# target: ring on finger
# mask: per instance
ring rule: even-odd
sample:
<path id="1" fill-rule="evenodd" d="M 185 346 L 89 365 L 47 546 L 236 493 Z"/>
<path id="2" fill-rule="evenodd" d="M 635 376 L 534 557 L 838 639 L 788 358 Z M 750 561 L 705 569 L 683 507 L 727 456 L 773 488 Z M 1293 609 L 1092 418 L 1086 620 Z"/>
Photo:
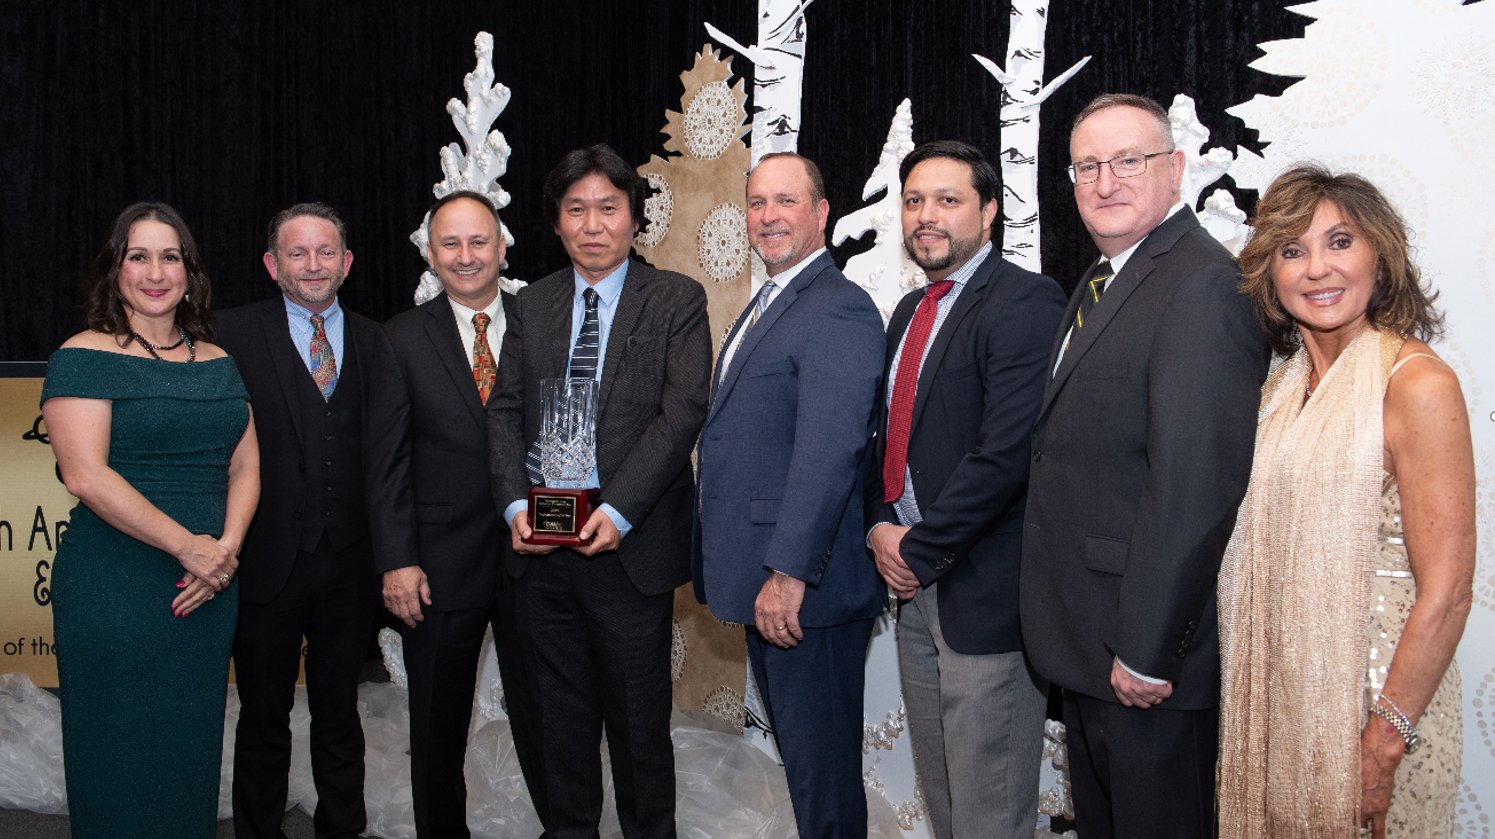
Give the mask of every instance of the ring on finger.
<path id="1" fill-rule="evenodd" d="M 225 573 L 219 576 L 220 583 L 225 587 L 229 584 L 231 578 L 229 574 Z"/>
<path id="2" fill-rule="evenodd" d="M 214 598 L 215 596 L 214 592 L 209 592 L 206 599 L 210 600 Z"/>

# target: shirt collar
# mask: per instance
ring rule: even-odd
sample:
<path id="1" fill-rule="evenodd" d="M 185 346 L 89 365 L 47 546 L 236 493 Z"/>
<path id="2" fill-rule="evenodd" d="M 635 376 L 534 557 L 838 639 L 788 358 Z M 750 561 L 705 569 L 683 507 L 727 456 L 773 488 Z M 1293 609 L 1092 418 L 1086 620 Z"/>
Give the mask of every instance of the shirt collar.
<path id="1" fill-rule="evenodd" d="M 594 284 L 589 284 L 573 267 L 574 290 L 573 303 L 581 301 L 584 290 L 589 287 L 594 289 L 599 296 L 601 304 L 606 307 L 611 307 L 615 302 L 622 289 L 628 270 L 629 260 L 625 259 L 615 270 Z"/>
<path id="2" fill-rule="evenodd" d="M 809 264 L 826 252 L 826 248 L 822 246 L 806 258 L 775 276 L 766 279 L 773 282 L 779 289 L 785 288 L 798 277 Z"/>
<path id="3" fill-rule="evenodd" d="M 319 313 L 313 312 L 287 296 L 283 294 L 283 298 L 287 312 L 290 317 L 307 320 L 314 315 L 320 314 L 325 322 L 333 320 L 334 316 L 340 314 L 340 304 L 338 298 L 334 297 L 330 307 Z"/>
<path id="4" fill-rule="evenodd" d="M 447 299 L 453 311 L 458 319 L 468 323 L 472 322 L 474 316 L 480 312 L 488 314 L 491 322 L 502 307 L 502 291 L 493 298 L 489 305 L 481 309 L 473 309 L 464 305 L 448 294 Z"/>
<path id="5" fill-rule="evenodd" d="M 945 278 L 959 286 L 963 286 L 973 275 L 979 266 L 986 260 L 992 249 L 992 244 L 989 240 L 969 259 Z"/>
<path id="6" fill-rule="evenodd" d="M 1146 239 L 1151 236 L 1152 232 L 1121 253 L 1109 260 L 1111 267 L 1111 277 L 1113 278 L 1119 274 L 1126 263 Z M 1188 206 L 1180 200 L 1170 208 L 1163 221 L 1159 223 L 1158 227 Z"/>

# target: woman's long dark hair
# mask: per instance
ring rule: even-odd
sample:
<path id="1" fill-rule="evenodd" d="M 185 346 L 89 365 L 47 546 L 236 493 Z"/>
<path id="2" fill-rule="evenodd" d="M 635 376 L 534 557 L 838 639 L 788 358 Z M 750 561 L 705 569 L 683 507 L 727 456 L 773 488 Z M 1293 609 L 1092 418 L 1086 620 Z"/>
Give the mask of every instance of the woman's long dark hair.
<path id="1" fill-rule="evenodd" d="M 131 332 L 127 308 L 120 294 L 118 284 L 121 265 L 127 249 L 130 229 L 137 221 L 154 220 L 172 227 L 178 234 L 187 281 L 186 292 L 176 311 L 177 324 L 195 341 L 210 341 L 214 338 L 211 314 L 211 287 L 193 236 L 178 212 L 167 204 L 155 202 L 139 202 L 128 207 L 116 218 L 101 249 L 89 267 L 85 280 L 85 319 L 89 329 L 116 336 L 128 336 Z"/>

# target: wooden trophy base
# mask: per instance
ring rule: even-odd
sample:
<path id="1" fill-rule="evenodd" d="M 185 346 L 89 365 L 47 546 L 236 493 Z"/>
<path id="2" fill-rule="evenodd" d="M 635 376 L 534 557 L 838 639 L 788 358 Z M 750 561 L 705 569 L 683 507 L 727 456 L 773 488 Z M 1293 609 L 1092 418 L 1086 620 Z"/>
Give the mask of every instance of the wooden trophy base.
<path id="1" fill-rule="evenodd" d="M 578 535 L 600 502 L 600 488 L 564 488 L 536 486 L 530 489 L 528 497 L 528 515 L 532 533 L 526 542 L 530 544 L 566 547 L 581 547 L 592 544 L 592 536 L 582 540 Z"/>

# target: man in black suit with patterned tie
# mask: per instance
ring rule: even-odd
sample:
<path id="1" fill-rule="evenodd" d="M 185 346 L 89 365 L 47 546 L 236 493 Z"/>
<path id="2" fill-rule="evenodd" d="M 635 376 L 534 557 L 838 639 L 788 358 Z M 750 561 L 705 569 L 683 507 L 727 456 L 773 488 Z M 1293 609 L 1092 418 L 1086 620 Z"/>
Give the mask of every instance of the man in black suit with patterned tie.
<path id="1" fill-rule="evenodd" d="M 628 260 L 631 243 L 643 220 L 643 179 L 611 149 L 601 145 L 569 152 L 547 177 L 543 194 L 546 214 L 570 256 L 571 265 L 520 291 L 509 318 L 489 413 L 491 467 L 496 497 L 505 503 L 512 536 L 506 571 L 513 580 L 522 651 L 535 676 L 547 834 L 565 839 L 596 836 L 602 803 L 600 739 L 608 737 L 619 819 L 626 837 L 674 837 L 674 767 L 669 725 L 671 706 L 670 653 L 674 588 L 689 579 L 693 480 L 689 456 L 706 413 L 710 352 L 705 290 L 691 278 Z M 541 382 L 564 377 L 597 380 L 596 476 L 602 499 L 581 530 L 593 542 L 584 548 L 554 550 L 529 543 L 527 454 L 538 440 Z"/>
<path id="2" fill-rule="evenodd" d="M 330 206 L 309 203 L 292 206 L 272 219 L 263 263 L 282 295 L 218 314 L 218 342 L 234 357 L 253 402 L 261 447 L 261 502 L 243 545 L 240 570 L 241 604 L 233 654 L 241 709 L 235 738 L 233 789 L 235 834 L 242 839 L 278 839 L 286 807 L 291 753 L 290 716 L 304 638 L 312 772 L 318 798 L 314 818 L 317 837 L 357 837 L 365 829 L 363 732 L 357 709 L 358 675 L 367 651 L 377 605 L 376 565 L 385 567 L 411 552 L 406 405 L 390 344 L 377 324 L 341 307 L 336 294 L 353 261 L 342 220 Z"/>
<path id="3" fill-rule="evenodd" d="M 497 357 L 515 295 L 500 292 L 500 271 L 505 255 L 504 235 L 494 206 L 480 192 L 456 191 L 436 201 L 427 217 L 427 259 L 443 290 L 423 305 L 395 316 L 385 326 L 410 403 L 411 487 L 414 505 L 414 551 L 381 566 L 384 604 L 400 620 L 409 691 L 411 783 L 417 837 L 468 837 L 464 765 L 479 655 L 486 628 L 492 626 L 509 720 L 519 761 L 540 814 L 536 743 L 529 692 L 533 689 L 515 645 L 511 586 L 504 585 L 501 557 L 507 541 L 488 474 L 486 408 L 496 379 Z"/>

